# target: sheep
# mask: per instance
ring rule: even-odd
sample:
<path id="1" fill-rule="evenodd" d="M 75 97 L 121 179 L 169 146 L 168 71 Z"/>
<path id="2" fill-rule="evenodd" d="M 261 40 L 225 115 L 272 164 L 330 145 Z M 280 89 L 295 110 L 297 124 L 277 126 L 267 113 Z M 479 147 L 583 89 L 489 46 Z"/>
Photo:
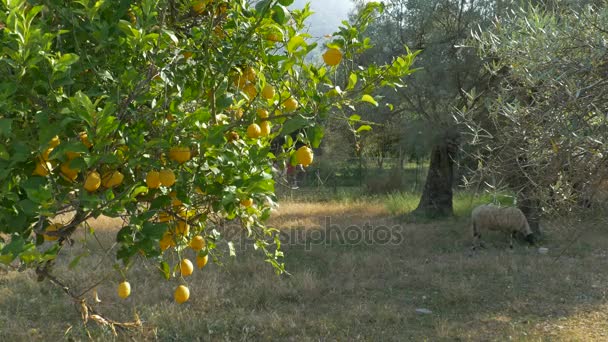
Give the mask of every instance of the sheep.
<path id="1" fill-rule="evenodd" d="M 481 240 L 481 231 L 486 230 L 498 230 L 509 234 L 509 246 L 513 249 L 513 238 L 518 232 L 524 235 L 527 242 L 534 246 L 534 237 L 524 213 L 519 209 L 514 207 L 500 207 L 493 205 L 480 205 L 473 210 L 471 215 L 473 236 L 475 241 L 473 248 L 474 249 L 478 246 L 483 247 Z"/>

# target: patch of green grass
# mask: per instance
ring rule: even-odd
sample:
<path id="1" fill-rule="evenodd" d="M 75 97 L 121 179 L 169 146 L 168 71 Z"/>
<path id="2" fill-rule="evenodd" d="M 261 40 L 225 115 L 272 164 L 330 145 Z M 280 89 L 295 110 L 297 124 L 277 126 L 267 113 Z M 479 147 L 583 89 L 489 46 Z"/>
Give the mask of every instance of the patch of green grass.
<path id="1" fill-rule="evenodd" d="M 419 202 L 420 198 L 420 194 L 417 193 L 403 192 L 386 195 L 384 202 L 385 206 L 389 213 L 396 216 L 399 215 L 408 214 L 415 210 Z"/>
<path id="2" fill-rule="evenodd" d="M 469 217 L 474 208 L 479 205 L 492 203 L 503 206 L 512 206 L 514 201 L 514 197 L 508 194 L 488 194 L 490 193 L 477 194 L 466 191 L 464 192 L 458 192 L 454 195 L 453 206 L 454 215 L 458 217 Z"/>
<path id="3" fill-rule="evenodd" d="M 468 217 L 473 209 L 478 205 L 490 203 L 494 203 L 502 205 L 513 205 L 513 197 L 506 194 L 490 195 L 492 194 L 476 194 L 469 192 L 463 191 L 454 193 L 453 202 L 453 209 L 455 217 Z M 386 195 L 383 199 L 385 206 L 389 213 L 396 216 L 401 215 L 407 215 L 411 213 L 417 208 L 421 194 L 409 192 L 401 192 Z"/>

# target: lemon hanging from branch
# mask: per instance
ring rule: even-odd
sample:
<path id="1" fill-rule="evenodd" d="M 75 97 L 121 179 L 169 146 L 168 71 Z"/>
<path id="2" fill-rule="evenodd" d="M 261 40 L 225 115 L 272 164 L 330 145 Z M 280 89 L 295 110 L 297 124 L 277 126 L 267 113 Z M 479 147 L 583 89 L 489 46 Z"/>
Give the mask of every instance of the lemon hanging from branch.
<path id="1" fill-rule="evenodd" d="M 325 63 L 326 64 L 330 66 L 336 66 L 341 62 L 343 54 L 342 53 L 339 49 L 333 48 L 329 48 L 322 56 Z"/>

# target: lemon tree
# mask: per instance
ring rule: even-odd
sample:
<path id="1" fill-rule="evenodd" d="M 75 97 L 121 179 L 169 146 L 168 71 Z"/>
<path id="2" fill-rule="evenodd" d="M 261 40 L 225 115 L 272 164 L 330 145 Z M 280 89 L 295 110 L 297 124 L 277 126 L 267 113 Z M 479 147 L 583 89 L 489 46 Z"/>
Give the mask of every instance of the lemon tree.
<path id="1" fill-rule="evenodd" d="M 318 147 L 323 136 L 323 123 L 336 114 L 352 116 L 359 106 L 379 106 L 373 94 L 377 87 L 402 87 L 403 77 L 412 72 L 413 54 L 403 55 L 387 65 L 354 66 L 352 58 L 372 46 L 361 34 L 382 6 L 370 2 L 353 25 L 346 24 L 322 45 L 323 58 L 309 63 L 306 58 L 316 47 L 305 31 L 309 9 L 289 10 L 292 0 L 230 1 L 213 0 L 199 1 L 154 0 L 130 1 L 45 1 L 1 0 L 0 5 L 0 147 L 0 263 L 17 268 L 35 267 L 42 276 L 79 229 L 94 235 L 86 220 L 102 216 L 122 218 L 124 223 L 116 229 L 115 259 L 121 282 L 117 291 L 121 297 L 129 297 L 128 269 L 139 260 L 157 263 L 165 278 L 177 277 L 176 302 L 186 302 L 190 296 L 185 279 L 195 269 L 187 256 L 195 258 L 198 269 L 236 250 L 222 235 L 226 221 L 239 222 L 269 263 L 279 272 L 284 271 L 277 231 L 263 225 L 276 201 L 274 191 L 273 166 L 299 162 L 306 166 L 313 162 L 313 148 Z M 279 150 L 271 150 L 271 142 L 280 137 L 284 143 Z"/>

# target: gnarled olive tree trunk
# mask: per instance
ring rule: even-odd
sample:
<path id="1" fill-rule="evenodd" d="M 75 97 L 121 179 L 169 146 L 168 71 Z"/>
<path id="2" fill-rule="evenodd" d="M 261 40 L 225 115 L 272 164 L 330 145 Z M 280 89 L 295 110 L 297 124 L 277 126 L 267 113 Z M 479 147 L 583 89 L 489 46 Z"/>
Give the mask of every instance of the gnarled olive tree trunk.
<path id="1" fill-rule="evenodd" d="M 541 232 L 539 223 L 541 215 L 540 201 L 529 195 L 523 192 L 518 197 L 517 203 L 518 208 L 522 211 L 527 219 L 531 229 L 535 236 L 539 237 L 541 236 Z"/>
<path id="2" fill-rule="evenodd" d="M 429 168 L 422 195 L 415 213 L 431 217 L 451 216 L 453 213 L 453 189 L 455 165 L 455 161 L 459 147 L 459 133 L 454 129 L 448 131 L 442 136 L 438 140 L 432 149 Z"/>

